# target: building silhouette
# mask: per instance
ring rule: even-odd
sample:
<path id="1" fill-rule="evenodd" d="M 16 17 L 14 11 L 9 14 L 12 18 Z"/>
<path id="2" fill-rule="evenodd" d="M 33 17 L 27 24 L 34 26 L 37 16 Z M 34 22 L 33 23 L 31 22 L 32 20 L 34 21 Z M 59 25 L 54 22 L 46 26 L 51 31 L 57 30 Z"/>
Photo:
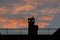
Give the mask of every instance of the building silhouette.
<path id="1" fill-rule="evenodd" d="M 0 34 L 1 36 L 1 32 Z"/>
<path id="2" fill-rule="evenodd" d="M 30 18 L 28 18 L 28 35 L 37 35 L 38 27 L 38 25 L 34 25 L 35 21 L 34 16 Z"/>
<path id="3" fill-rule="evenodd" d="M 60 35 L 60 28 L 53 34 L 54 35 Z"/>

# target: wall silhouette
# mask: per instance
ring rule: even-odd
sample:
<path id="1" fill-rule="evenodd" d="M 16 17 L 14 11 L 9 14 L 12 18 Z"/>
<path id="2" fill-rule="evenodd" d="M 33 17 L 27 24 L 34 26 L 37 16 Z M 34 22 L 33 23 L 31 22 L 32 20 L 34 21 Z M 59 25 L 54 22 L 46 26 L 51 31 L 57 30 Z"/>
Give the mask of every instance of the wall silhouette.
<path id="1" fill-rule="evenodd" d="M 30 18 L 28 18 L 28 35 L 37 35 L 38 27 L 38 25 L 34 25 L 35 21 L 34 16 Z"/>

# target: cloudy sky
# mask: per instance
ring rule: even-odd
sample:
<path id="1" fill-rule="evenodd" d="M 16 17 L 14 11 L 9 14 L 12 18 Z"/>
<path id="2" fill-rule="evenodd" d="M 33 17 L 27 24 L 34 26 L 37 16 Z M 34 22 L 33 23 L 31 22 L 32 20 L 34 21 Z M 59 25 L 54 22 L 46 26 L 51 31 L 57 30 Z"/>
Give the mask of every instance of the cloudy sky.
<path id="1" fill-rule="evenodd" d="M 35 16 L 36 21 L 35 19 L 36 22 L 35 25 L 36 23 L 39 27 L 40 28 L 59 28 L 60 26 L 60 0 L 0 0 L 0 28 L 27 28 L 28 26 L 28 22 L 27 18 L 31 16 Z"/>

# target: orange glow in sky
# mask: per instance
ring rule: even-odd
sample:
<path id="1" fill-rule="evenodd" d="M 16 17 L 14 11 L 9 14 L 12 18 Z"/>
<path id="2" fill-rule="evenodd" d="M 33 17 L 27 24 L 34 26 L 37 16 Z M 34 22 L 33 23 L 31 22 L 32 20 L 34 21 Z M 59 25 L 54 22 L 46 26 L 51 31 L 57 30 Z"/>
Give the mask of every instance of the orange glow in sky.
<path id="1" fill-rule="evenodd" d="M 35 22 L 39 27 L 40 28 L 44 28 L 48 26 L 49 27 L 52 26 L 50 27 L 55 27 L 60 26 L 60 21 L 59 23 L 60 19 L 60 0 L 0 0 L 0 28 L 27 28 L 28 26 L 28 22 L 27 18 L 32 17 L 30 16 L 34 16 L 37 21 Z M 56 24 L 56 25 L 55 26 L 55 24 Z M 49 26 L 49 25 L 50 25 L 51 26 Z"/>

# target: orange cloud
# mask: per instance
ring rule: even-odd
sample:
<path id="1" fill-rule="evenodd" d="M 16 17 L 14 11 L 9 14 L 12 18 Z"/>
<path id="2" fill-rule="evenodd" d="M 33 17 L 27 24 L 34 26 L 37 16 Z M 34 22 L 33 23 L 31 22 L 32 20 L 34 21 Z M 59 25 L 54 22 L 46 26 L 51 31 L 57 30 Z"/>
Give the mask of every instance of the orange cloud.
<path id="1" fill-rule="evenodd" d="M 22 7 L 21 6 L 22 10 L 30 10 L 34 8 L 32 5 L 27 4 L 25 5 Z"/>
<path id="2" fill-rule="evenodd" d="M 6 27 L 4 26 L 7 22 L 7 19 L 0 17 L 0 28 L 3 28 L 3 26 Z"/>
<path id="3" fill-rule="evenodd" d="M 18 21 L 17 23 L 16 19 L 9 19 L 11 20 L 7 20 L 7 22 L 3 25 L 1 26 L 4 28 L 18 28 L 17 25 Z"/>
<path id="4" fill-rule="evenodd" d="M 2 18 L 0 18 L 0 28 L 23 28 L 28 27 L 28 21 L 25 19 L 21 19 L 19 20 L 15 18 L 9 20 Z"/>
<path id="5" fill-rule="evenodd" d="M 6 23 L 7 21 L 8 20 L 0 17 L 0 24 L 2 22 Z"/>
<path id="6" fill-rule="evenodd" d="M 38 22 L 36 23 L 39 27 L 40 28 L 44 28 L 49 25 L 51 24 L 44 22 Z"/>
<path id="7" fill-rule="evenodd" d="M 48 13 L 49 9 L 50 8 L 45 8 L 47 9 L 43 9 L 38 12 L 41 12 L 43 14 Z"/>
<path id="8" fill-rule="evenodd" d="M 4 7 L 0 7 L 0 14 L 5 13 L 8 11 L 7 7 L 3 6 Z"/>
<path id="9" fill-rule="evenodd" d="M 11 24 L 7 23 L 9 24 L 6 24 L 2 25 L 2 28 L 13 28 Z"/>
<path id="10" fill-rule="evenodd" d="M 43 20 L 47 20 L 45 21 L 49 20 L 47 21 L 51 20 L 49 21 L 53 20 L 53 17 L 49 16 L 43 16 L 38 19 Z"/>
<path id="11" fill-rule="evenodd" d="M 48 11 L 50 12 L 47 13 L 52 14 L 56 14 L 60 12 L 60 8 L 54 8 Z"/>
<path id="12" fill-rule="evenodd" d="M 24 19 L 20 19 L 19 22 L 19 26 L 24 27 L 28 27 L 28 20 Z"/>
<path id="13" fill-rule="evenodd" d="M 33 7 L 35 6 L 33 6 L 29 4 L 26 4 L 22 6 L 18 5 L 15 5 L 13 9 L 12 8 L 12 13 L 16 14 L 17 13 L 20 11 L 24 10 L 29 11 L 35 8 Z"/>
<path id="14" fill-rule="evenodd" d="M 28 26 L 28 20 L 26 19 L 19 19 L 19 20 L 15 18 L 13 19 L 8 20 L 3 18 L 0 18 L 0 28 L 27 28 Z M 38 28 L 43 28 L 51 24 L 44 22 L 37 22 L 36 24 L 40 27 Z"/>
<path id="15" fill-rule="evenodd" d="M 41 14 L 45 14 L 49 15 L 56 14 L 60 12 L 60 8 L 59 7 L 57 8 L 46 8 L 39 11 Z"/>

